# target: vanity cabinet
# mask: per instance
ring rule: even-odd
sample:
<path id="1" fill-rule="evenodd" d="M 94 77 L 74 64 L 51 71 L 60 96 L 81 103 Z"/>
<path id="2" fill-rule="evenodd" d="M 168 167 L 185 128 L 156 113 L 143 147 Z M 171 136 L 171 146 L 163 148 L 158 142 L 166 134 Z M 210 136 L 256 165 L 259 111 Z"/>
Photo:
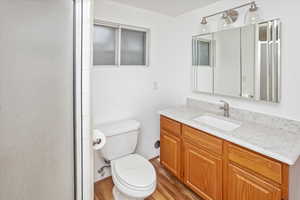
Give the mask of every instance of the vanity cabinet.
<path id="1" fill-rule="evenodd" d="M 162 148 L 160 150 L 160 160 L 161 164 L 171 172 L 177 177 L 180 178 L 181 168 L 181 138 L 180 140 L 181 124 L 179 124 L 179 123 L 166 118 L 161 118 L 160 144 Z"/>
<path id="2" fill-rule="evenodd" d="M 241 199 L 250 200 L 281 200 L 281 195 L 282 191 L 279 187 L 269 183 L 258 177 L 244 170 L 243 169 L 232 164 L 229 164 L 228 169 L 228 181 L 227 185 L 228 191 L 228 200 L 243 200 Z"/>
<path id="3" fill-rule="evenodd" d="M 183 124 L 182 129 L 183 152 L 184 164 L 183 171 L 184 183 L 201 196 L 207 199 L 212 200 L 222 200 L 222 149 L 223 141 L 213 136 L 211 136 L 203 132 L 184 125 Z"/>
<path id="4" fill-rule="evenodd" d="M 184 142 L 184 183 L 201 196 L 206 199 L 213 200 L 222 200 L 222 159 L 219 157 L 209 153 L 187 142 Z"/>
<path id="5" fill-rule="evenodd" d="M 163 116 L 161 116 L 161 137 L 160 158 L 161 164 L 187 186 L 199 195 L 206 200 L 288 200 L 288 183 L 289 169 L 287 165 L 271 158 L 262 155 L 197 129 L 188 126 Z"/>
<path id="6" fill-rule="evenodd" d="M 160 157 L 162 165 L 165 167 L 175 175 L 176 177 L 180 177 L 180 168 L 181 146 L 181 142 L 179 138 L 175 137 L 167 132 L 163 130 L 162 129 L 160 140 L 162 148 L 160 153 Z"/>

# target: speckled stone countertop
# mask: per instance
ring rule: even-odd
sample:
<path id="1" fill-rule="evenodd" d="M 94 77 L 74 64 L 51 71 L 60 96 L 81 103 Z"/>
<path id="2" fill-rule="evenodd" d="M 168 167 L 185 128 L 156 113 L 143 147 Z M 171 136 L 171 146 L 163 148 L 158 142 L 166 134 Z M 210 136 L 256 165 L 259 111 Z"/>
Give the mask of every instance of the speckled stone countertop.
<path id="1" fill-rule="evenodd" d="M 192 127 L 203 131 L 215 136 L 262 154 L 280 161 L 289 165 L 294 165 L 300 154 L 300 133 L 294 131 L 299 129 L 298 122 L 284 119 L 280 120 L 276 117 L 269 119 L 272 116 L 266 116 L 262 117 L 254 113 L 249 117 L 260 118 L 260 121 L 265 121 L 265 123 L 258 123 L 257 121 L 244 119 L 238 115 L 237 109 L 232 112 L 236 114 L 229 118 L 223 118 L 219 111 L 215 113 L 208 104 L 203 107 L 190 103 L 186 104 L 188 105 L 174 107 L 158 111 L 159 114 L 170 118 Z M 200 122 L 193 120 L 195 117 L 212 114 L 218 118 L 233 121 L 237 121 L 241 123 L 240 127 L 232 131 L 224 131 Z M 282 121 L 283 126 L 292 126 L 291 130 L 285 127 L 273 127 L 268 124 L 268 120 Z"/>

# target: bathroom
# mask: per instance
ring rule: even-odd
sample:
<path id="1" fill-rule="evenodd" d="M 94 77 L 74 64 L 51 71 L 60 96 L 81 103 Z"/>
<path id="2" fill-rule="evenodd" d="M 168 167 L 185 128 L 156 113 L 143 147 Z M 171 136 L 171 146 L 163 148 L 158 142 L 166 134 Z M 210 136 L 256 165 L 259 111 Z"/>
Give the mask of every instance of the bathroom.
<path id="1" fill-rule="evenodd" d="M 0 53 L 0 131 L 0 199 L 113 200 L 300 200 L 300 190 L 296 188 L 300 183 L 300 95 L 297 88 L 300 83 L 297 46 L 300 42 L 300 29 L 298 25 L 300 2 L 295 0 L 280 1 L 264 0 L 191 0 L 187 1 L 173 0 L 77 0 L 66 2 L 56 0 L 43 2 L 23 0 L 19 1 L 4 1 L 0 3 L 1 18 L 0 43 L 3 43 Z"/>
<path id="2" fill-rule="evenodd" d="M 170 159 L 183 159 L 179 161 L 160 161 L 160 167 L 178 178 L 174 162 L 185 162 L 177 168 L 181 168 L 178 173 L 186 173 L 187 163 L 197 162 L 200 169 L 200 160 L 188 161 L 184 158 L 185 152 L 188 147 L 184 147 L 184 136 L 176 138 L 181 142 L 178 146 L 174 144 L 177 140 L 171 140 L 170 134 L 166 134 L 166 139 L 162 141 L 163 123 L 160 119 L 160 115 L 179 123 L 198 128 L 196 124 L 186 122 L 185 115 L 198 116 L 189 112 L 181 110 L 180 105 L 203 106 L 205 110 L 222 115 L 222 110 L 218 111 L 218 107 L 223 105 L 222 100 L 229 104 L 229 115 L 238 122 L 252 120 L 252 123 L 266 123 L 263 125 L 283 129 L 280 118 L 298 121 L 300 116 L 296 103 L 300 98 L 296 91 L 297 83 L 296 53 L 293 45 L 296 35 L 300 30 L 295 26 L 297 2 L 280 2 L 276 3 L 267 0 L 255 1 L 257 8 L 257 21 L 252 23 L 261 23 L 269 21 L 279 24 L 280 44 L 279 56 L 271 58 L 281 63 L 273 74 L 274 80 L 273 85 L 267 85 L 273 91 L 266 95 L 261 88 L 261 94 L 257 94 L 258 87 L 264 88 L 263 80 L 257 85 L 258 78 L 253 74 L 256 60 L 255 42 L 251 43 L 255 36 L 254 30 L 247 30 L 249 23 L 246 18 L 252 5 L 246 5 L 249 1 L 224 1 L 199 2 L 198 9 L 193 6 L 189 7 L 194 2 L 181 2 L 174 6 L 158 4 L 154 5 L 137 1 L 95 1 L 94 3 L 95 30 L 106 23 L 145 28 L 146 40 L 145 66 L 128 66 L 124 65 L 110 66 L 95 64 L 91 71 L 91 95 L 93 123 L 101 132 L 101 124 L 116 122 L 116 127 L 119 120 L 133 119 L 138 121 L 141 127 L 135 152 L 148 160 L 157 167 L 156 160 L 163 150 L 156 146 L 158 140 L 171 151 L 178 151 L 179 157 L 169 152 L 164 156 Z M 94 151 L 95 197 L 100 200 L 112 198 L 102 191 L 106 184 L 115 183 L 117 180 L 111 180 L 111 167 L 102 167 L 110 164 L 105 163 L 101 151 Z M 226 39 L 215 46 L 217 53 L 213 53 L 213 49 L 208 50 L 208 55 L 213 54 L 217 58 L 210 57 L 205 65 L 214 65 L 215 70 L 200 63 L 196 63 L 194 56 L 197 52 L 193 48 L 197 41 L 206 41 L 209 37 Z M 229 138 L 220 136 L 224 139 L 251 150 L 276 160 L 276 152 L 269 152 L 266 146 L 258 146 L 258 132 L 250 141 L 251 136 Z M 237 197 L 224 197 L 220 192 L 204 193 L 205 189 L 209 190 L 191 177 L 191 181 L 183 178 L 182 183 L 204 199 L 240 199 Z M 158 176 L 158 190 L 148 199 L 161 199 L 168 199 L 168 195 L 173 194 L 177 186 L 164 186 L 171 189 L 171 194 L 165 194 L 163 182 Z M 221 24 L 222 11 L 233 8 L 239 13 L 233 13 L 236 21 L 231 24 Z M 281 195 L 271 192 L 265 196 L 259 196 L 255 199 L 287 199 L 281 190 Z M 206 18 L 206 26 L 201 25 L 202 18 L 219 12 L 219 14 Z M 290 200 L 299 198 L 295 192 L 290 190 Z M 191 199 L 186 196 L 175 195 L 173 199 Z M 216 70 L 224 65 L 228 66 L 226 71 Z M 97 55 L 101 56 L 101 53 L 94 51 L 94 63 Z M 215 55 L 224 53 L 228 59 Z M 223 189 L 213 184 L 213 190 Z M 204 101 L 212 104 L 202 104 L 196 101 Z M 248 194 L 247 200 L 256 197 Z M 201 131 L 210 132 L 202 126 Z M 222 52 L 222 45 L 226 46 L 226 50 Z M 245 144 L 241 140 L 246 139 L 249 143 Z M 262 113 L 270 116 L 259 115 L 254 113 Z M 227 30 L 227 34 L 222 34 L 222 30 Z M 299 126 L 299 122 L 295 122 L 295 126 Z M 184 127 L 180 133 L 184 135 Z M 213 125 L 219 124 L 214 120 Z M 95 39 L 101 35 L 94 35 Z M 213 134 L 218 137 L 218 132 Z M 274 146 L 278 145 L 274 140 Z"/>

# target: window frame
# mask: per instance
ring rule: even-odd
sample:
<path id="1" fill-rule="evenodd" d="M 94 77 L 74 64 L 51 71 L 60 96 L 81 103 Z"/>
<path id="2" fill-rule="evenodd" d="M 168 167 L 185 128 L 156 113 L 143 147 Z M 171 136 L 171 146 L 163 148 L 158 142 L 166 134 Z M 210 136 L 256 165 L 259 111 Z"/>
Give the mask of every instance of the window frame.
<path id="1" fill-rule="evenodd" d="M 116 64 L 114 65 L 94 65 L 93 63 L 93 68 L 111 68 L 130 67 L 149 67 L 150 65 L 149 59 L 150 57 L 150 29 L 148 28 L 134 26 L 110 22 L 97 19 L 95 19 L 94 22 L 93 26 L 104 26 L 109 27 L 116 28 L 116 43 L 115 50 L 116 50 L 115 54 L 116 58 L 115 57 Z M 122 29 L 128 29 L 128 30 L 144 32 L 146 33 L 146 37 L 145 56 L 145 65 L 121 65 L 121 37 Z"/>

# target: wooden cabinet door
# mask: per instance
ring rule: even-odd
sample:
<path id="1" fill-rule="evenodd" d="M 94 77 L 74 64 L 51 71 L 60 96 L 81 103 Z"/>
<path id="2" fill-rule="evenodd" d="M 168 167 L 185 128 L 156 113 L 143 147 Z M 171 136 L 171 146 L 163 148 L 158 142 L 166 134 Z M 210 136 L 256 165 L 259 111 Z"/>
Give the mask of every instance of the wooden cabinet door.
<path id="1" fill-rule="evenodd" d="M 188 186 L 206 200 L 222 200 L 222 159 L 213 155 L 190 144 L 185 142 L 184 145 L 185 152 L 184 157 L 185 161 L 184 174 L 184 179 L 187 186 Z"/>
<path id="2" fill-rule="evenodd" d="M 238 167 L 231 164 L 229 164 L 228 169 L 228 181 L 227 185 L 228 191 L 228 200 L 280 200 L 281 198 L 281 190 L 277 187 L 273 185 L 242 169 Z"/>
<path id="3" fill-rule="evenodd" d="M 161 164 L 174 174 L 175 176 L 179 178 L 180 176 L 180 161 L 181 145 L 180 138 L 177 137 L 163 130 L 161 130 L 160 141 L 160 158 Z"/>

